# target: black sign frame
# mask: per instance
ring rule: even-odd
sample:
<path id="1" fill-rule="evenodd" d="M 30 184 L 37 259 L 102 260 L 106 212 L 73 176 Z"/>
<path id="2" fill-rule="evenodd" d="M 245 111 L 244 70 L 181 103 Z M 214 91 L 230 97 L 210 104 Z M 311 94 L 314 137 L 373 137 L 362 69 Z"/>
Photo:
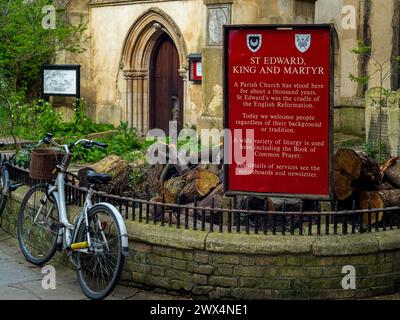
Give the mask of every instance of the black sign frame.
<path id="1" fill-rule="evenodd" d="M 327 196 L 323 195 L 303 194 L 273 193 L 263 193 L 251 191 L 238 191 L 229 189 L 229 163 L 224 163 L 223 167 L 224 182 L 223 180 L 224 194 L 229 197 L 239 196 L 237 195 L 268 197 L 281 197 L 307 199 L 311 200 L 330 201 L 334 200 L 333 167 L 333 134 L 334 128 L 333 124 L 334 120 L 334 66 L 334 24 L 247 24 L 240 24 L 236 25 L 224 25 L 223 34 L 223 64 L 222 68 L 223 74 L 223 109 L 224 113 L 223 118 L 223 124 L 224 130 L 229 130 L 229 103 L 228 68 L 229 56 L 228 52 L 229 48 L 229 31 L 234 30 L 259 29 L 269 30 L 273 29 L 277 30 L 310 29 L 330 29 L 330 58 L 329 95 L 329 121 L 328 138 L 329 142 L 328 153 L 328 186 L 329 190 Z M 224 144 L 225 155 L 231 154 L 230 149 L 230 145 Z"/>
<path id="2" fill-rule="evenodd" d="M 81 76 L 80 71 L 81 67 L 80 65 L 72 64 L 43 64 L 45 65 L 41 65 L 41 94 L 42 98 L 47 100 L 51 96 L 75 97 L 76 99 L 80 99 L 81 95 L 80 88 Z M 45 93 L 44 90 L 44 76 L 45 70 L 71 70 L 76 72 L 76 86 L 75 95 L 70 94 L 50 93 Z"/>

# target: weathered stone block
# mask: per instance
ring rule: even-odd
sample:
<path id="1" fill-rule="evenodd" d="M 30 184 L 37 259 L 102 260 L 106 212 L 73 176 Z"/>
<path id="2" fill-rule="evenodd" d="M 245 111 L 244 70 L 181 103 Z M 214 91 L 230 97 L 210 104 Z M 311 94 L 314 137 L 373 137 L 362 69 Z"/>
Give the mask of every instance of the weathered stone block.
<path id="1" fill-rule="evenodd" d="M 282 266 L 286 265 L 286 261 L 287 257 L 286 255 L 277 255 L 279 256 L 274 256 L 273 259 L 273 265 L 276 266 Z"/>
<path id="2" fill-rule="evenodd" d="M 180 270 L 187 270 L 187 261 L 183 260 L 172 259 L 172 268 Z"/>
<path id="3" fill-rule="evenodd" d="M 164 276 L 165 274 L 165 268 L 162 266 L 155 266 L 155 265 L 150 267 L 150 273 L 153 275 L 160 276 Z"/>
<path id="4" fill-rule="evenodd" d="M 193 253 L 194 252 L 190 251 L 168 248 L 166 248 L 165 251 L 165 256 L 170 257 L 175 259 L 186 260 L 193 260 Z"/>
<path id="5" fill-rule="evenodd" d="M 255 260 L 255 263 L 256 265 L 269 266 L 273 264 L 273 261 L 274 257 L 272 256 L 257 256 Z"/>
<path id="6" fill-rule="evenodd" d="M 210 265 L 200 265 L 195 272 L 203 274 L 209 275 L 213 273 L 214 267 Z"/>
<path id="7" fill-rule="evenodd" d="M 375 284 L 377 287 L 382 286 L 390 285 L 394 285 L 395 282 L 400 280 L 400 276 L 397 274 L 386 274 L 384 275 L 379 275 L 374 277 L 375 279 Z"/>
<path id="8" fill-rule="evenodd" d="M 348 264 L 353 265 L 372 265 L 377 263 L 377 256 L 374 254 L 369 254 L 367 255 L 362 255 L 352 256 Z"/>
<path id="9" fill-rule="evenodd" d="M 240 258 L 239 260 L 239 255 L 218 254 L 217 254 L 215 254 L 212 256 L 212 260 L 213 264 L 239 264 Z"/>
<path id="10" fill-rule="evenodd" d="M 322 277 L 322 276 L 324 269 L 320 267 L 309 267 L 305 269 L 306 271 L 306 277 L 312 277 L 310 278 L 316 277 L 318 278 Z"/>
<path id="11" fill-rule="evenodd" d="M 146 279 L 147 275 L 142 273 L 136 272 L 132 272 L 132 280 L 133 282 L 137 282 L 142 284 L 146 284 L 147 283 Z"/>
<path id="12" fill-rule="evenodd" d="M 132 243 L 131 241 L 129 244 L 130 248 L 132 248 L 132 251 L 140 252 L 149 253 L 153 250 L 152 249 L 151 245 L 146 244 L 138 242 L 137 243 L 136 241 Z"/>
<path id="13" fill-rule="evenodd" d="M 180 271 L 169 269 L 170 270 L 166 270 L 166 276 L 172 279 L 181 280 L 187 282 L 193 281 L 193 274 L 189 272 L 181 271 Z"/>
<path id="14" fill-rule="evenodd" d="M 160 256 L 164 256 L 165 254 L 165 247 L 157 246 L 153 246 L 152 251 L 155 254 Z"/>
<path id="15" fill-rule="evenodd" d="M 233 266 L 229 265 L 217 265 L 216 269 L 214 270 L 214 274 L 217 275 L 229 275 L 227 276 L 233 275 Z"/>
<path id="16" fill-rule="evenodd" d="M 385 274 L 390 273 L 393 271 L 393 267 L 392 263 L 383 263 L 385 264 L 373 265 L 368 265 L 368 274 L 372 275 L 377 274 Z"/>
<path id="17" fill-rule="evenodd" d="M 125 265 L 127 270 L 130 271 L 135 272 L 144 273 L 144 274 L 149 272 L 151 267 L 151 265 L 139 263 L 132 262 L 128 261 Z"/>
<path id="18" fill-rule="evenodd" d="M 206 275 L 198 274 L 194 274 L 193 277 L 193 282 L 198 285 L 207 285 L 208 283 L 208 279 Z"/>
<path id="19" fill-rule="evenodd" d="M 167 277 L 163 277 L 151 275 L 150 275 L 146 277 L 146 284 L 150 285 L 151 286 L 160 287 L 170 289 L 170 279 Z"/>
<path id="20" fill-rule="evenodd" d="M 272 299 L 272 294 L 270 290 L 259 289 L 247 288 L 235 288 L 231 290 L 232 294 L 232 298 L 233 297 L 237 299 L 243 299 L 262 300 Z"/>
<path id="21" fill-rule="evenodd" d="M 357 290 L 361 288 L 370 288 L 376 285 L 375 277 L 371 276 L 365 276 L 363 277 L 356 277 L 356 286 Z"/>
<path id="22" fill-rule="evenodd" d="M 336 235 L 320 237 L 317 238 L 312 247 L 313 254 L 317 256 L 355 255 L 359 254 L 376 253 L 379 249 L 379 243 L 376 237 L 372 234 L 352 234 L 350 235 L 342 236 Z"/>
<path id="23" fill-rule="evenodd" d="M 264 277 L 270 278 L 273 277 L 277 276 L 278 272 L 278 269 L 274 267 L 268 267 L 264 269 Z"/>
<path id="24" fill-rule="evenodd" d="M 172 263 L 172 259 L 167 257 L 155 255 L 156 254 L 151 254 L 147 256 L 146 261 L 149 264 L 153 265 L 157 265 L 161 266 L 170 267 Z"/>
<path id="25" fill-rule="evenodd" d="M 301 255 L 288 255 L 286 258 L 286 264 L 289 266 L 301 266 L 303 265 L 303 261 L 304 257 Z"/>
<path id="26" fill-rule="evenodd" d="M 278 269 L 278 276 L 294 278 L 297 277 L 304 277 L 305 275 L 305 269 L 301 268 L 291 267 L 282 267 Z"/>
<path id="27" fill-rule="evenodd" d="M 180 290 L 191 291 L 193 287 L 193 283 L 189 282 L 182 281 L 178 280 L 171 280 L 171 284 L 170 289 L 175 290 Z"/>
<path id="28" fill-rule="evenodd" d="M 252 288 L 258 287 L 260 283 L 259 282 L 259 278 L 241 277 L 239 279 L 239 287 Z"/>
<path id="29" fill-rule="evenodd" d="M 238 266 L 234 268 L 234 274 L 239 276 L 252 277 L 263 277 L 264 273 L 264 267 L 258 266 Z"/>
<path id="30" fill-rule="evenodd" d="M 214 290 L 214 287 L 210 286 L 194 286 L 192 292 L 193 290 L 193 294 L 198 295 L 207 295 L 212 291 Z"/>
<path id="31" fill-rule="evenodd" d="M 289 279 L 277 279 L 273 278 L 267 279 L 269 278 L 264 278 L 259 280 L 259 288 L 272 289 L 282 290 L 289 289 L 291 284 L 290 283 L 291 280 Z"/>
<path id="32" fill-rule="evenodd" d="M 134 261 L 138 263 L 145 263 L 146 259 L 146 257 L 147 253 L 139 252 L 132 252 L 134 253 L 130 253 L 130 257 L 133 257 L 130 259 L 128 259 Z"/>
<path id="33" fill-rule="evenodd" d="M 200 263 L 207 264 L 209 261 L 209 254 L 205 253 L 202 253 L 196 252 L 194 256 L 194 260 Z"/>
<path id="34" fill-rule="evenodd" d="M 342 267 L 340 266 L 331 266 L 323 268 L 323 276 L 326 277 L 340 277 L 340 276 L 344 277 L 345 275 L 346 274 L 342 274 Z"/>
<path id="35" fill-rule="evenodd" d="M 256 260 L 254 256 L 242 255 L 240 257 L 240 264 L 247 266 L 251 266 L 256 264 L 255 263 Z"/>
<path id="36" fill-rule="evenodd" d="M 209 284 L 216 287 L 216 286 L 225 287 L 235 287 L 238 285 L 238 281 L 236 278 L 217 276 L 211 276 L 209 279 Z"/>
<path id="37" fill-rule="evenodd" d="M 216 299 L 227 298 L 231 297 L 231 289 L 225 288 L 216 287 L 214 291 L 210 292 L 209 295 L 211 299 Z"/>
<path id="38" fill-rule="evenodd" d="M 301 237 L 301 241 L 295 237 L 275 235 L 251 234 L 249 235 L 243 234 L 213 233 L 208 235 L 206 243 L 206 250 L 214 252 L 251 254 L 265 254 L 273 255 L 295 253 L 295 254 L 306 253 L 311 253 L 313 243 L 317 240 L 313 237 Z"/>

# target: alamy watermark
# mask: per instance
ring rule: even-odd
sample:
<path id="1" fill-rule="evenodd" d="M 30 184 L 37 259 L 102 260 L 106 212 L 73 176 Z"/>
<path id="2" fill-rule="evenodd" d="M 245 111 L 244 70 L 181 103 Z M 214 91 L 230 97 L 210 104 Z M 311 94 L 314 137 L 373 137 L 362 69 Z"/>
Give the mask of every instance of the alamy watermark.
<path id="1" fill-rule="evenodd" d="M 253 173 L 254 169 L 255 145 L 254 129 L 225 129 L 221 130 L 215 129 L 202 129 L 199 134 L 195 130 L 186 128 L 179 131 L 176 120 L 169 123 L 169 132 L 167 135 L 162 129 L 152 129 L 147 134 L 146 141 L 152 141 L 153 143 L 147 150 L 147 160 L 150 165 L 159 164 L 178 164 L 183 167 L 192 164 L 207 164 L 211 163 L 218 164 L 222 162 L 225 164 L 231 164 L 233 160 L 237 166 L 236 171 L 236 175 L 249 175 Z"/>
<path id="2" fill-rule="evenodd" d="M 43 289 L 46 290 L 55 290 L 56 288 L 56 270 L 54 266 L 50 265 L 47 265 L 43 267 L 41 273 L 44 274 L 41 284 Z"/>
<path id="3" fill-rule="evenodd" d="M 352 290 L 356 289 L 356 270 L 354 266 L 350 265 L 345 265 L 347 266 L 343 266 L 341 274 L 346 274 L 346 276 L 344 276 L 341 282 L 341 285 L 344 290 L 347 290 L 352 289 Z"/>

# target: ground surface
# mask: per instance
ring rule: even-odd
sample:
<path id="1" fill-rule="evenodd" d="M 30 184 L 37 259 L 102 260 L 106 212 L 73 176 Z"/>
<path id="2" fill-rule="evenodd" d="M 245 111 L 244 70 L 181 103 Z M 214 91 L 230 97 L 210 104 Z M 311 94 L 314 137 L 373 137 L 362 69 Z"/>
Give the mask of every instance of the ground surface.
<path id="1" fill-rule="evenodd" d="M 49 264 L 52 264 L 56 270 L 56 290 L 46 290 L 42 288 L 42 281 L 44 274 L 41 273 L 41 268 L 32 265 L 26 261 L 19 249 L 17 241 L 4 231 L 0 229 L 0 300 L 82 300 L 87 299 L 82 292 L 79 286 L 76 274 L 69 266 L 64 266 L 50 261 Z M 116 300 L 170 300 L 179 298 L 183 299 L 185 298 L 164 294 L 160 294 L 150 291 L 146 291 L 130 287 L 118 286 L 114 291 L 107 299 Z"/>

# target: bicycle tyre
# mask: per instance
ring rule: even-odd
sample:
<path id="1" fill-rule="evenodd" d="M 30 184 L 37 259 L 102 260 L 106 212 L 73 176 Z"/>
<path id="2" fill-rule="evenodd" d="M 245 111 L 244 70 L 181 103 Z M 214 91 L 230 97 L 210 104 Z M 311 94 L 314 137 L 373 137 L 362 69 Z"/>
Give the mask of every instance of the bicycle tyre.
<path id="1" fill-rule="evenodd" d="M 58 229 L 54 230 L 52 226 L 59 221 L 58 209 L 54 197 L 47 199 L 47 189 L 46 184 L 39 184 L 32 187 L 25 195 L 19 210 L 18 219 L 18 239 L 20 248 L 23 254 L 28 261 L 35 265 L 41 266 L 50 260 L 54 256 L 56 249 L 58 233 Z M 43 215 L 38 216 L 39 222 L 36 226 L 32 220 L 32 229 L 27 229 L 28 233 L 26 236 L 24 230 L 25 222 L 31 222 L 30 219 L 33 219 L 33 215 L 37 216 L 36 208 L 36 204 L 45 208 L 43 211 L 48 212 L 48 218 L 43 219 Z M 38 237 L 31 236 L 31 232 L 39 232 Z M 33 204 L 34 210 L 28 210 L 28 204 Z M 44 235 L 40 234 L 40 230 L 47 231 Z M 37 254 L 33 254 L 32 250 L 38 250 Z M 39 192 L 38 198 L 36 198 L 36 192 Z M 51 205 L 49 209 L 47 209 L 47 204 Z M 52 205 L 54 209 L 50 209 Z M 39 225 L 41 224 L 45 227 Z"/>
<path id="2" fill-rule="evenodd" d="M 9 174 L 7 168 L 3 165 L 0 169 L 0 217 L 1 217 L 5 208 L 6 203 L 8 199 L 9 179 Z"/>
<path id="3" fill-rule="evenodd" d="M 109 234 L 113 236 L 112 240 L 117 244 L 116 252 L 112 253 L 110 249 L 104 253 L 90 255 L 85 253 L 77 252 L 76 257 L 76 261 L 78 266 L 77 273 L 78 279 L 82 290 L 87 297 L 93 300 L 98 300 L 103 299 L 111 293 L 119 281 L 125 258 L 122 249 L 122 236 L 123 236 L 121 228 L 113 210 L 106 205 L 98 204 L 93 207 L 88 213 L 89 227 L 89 232 L 91 236 L 91 240 L 92 246 L 100 246 L 105 249 L 105 242 L 99 241 L 99 235 L 94 236 L 95 231 L 93 225 L 97 222 L 95 218 L 98 217 L 99 213 L 105 213 L 109 218 L 108 225 L 114 224 L 116 235 L 113 235 L 111 231 Z M 104 288 L 97 290 L 88 281 L 90 273 L 93 275 L 92 279 L 97 284 L 99 279 L 96 275 L 100 276 L 107 272 L 106 266 L 101 262 L 112 263 L 112 257 L 113 255 L 116 261 L 108 282 L 109 283 L 105 283 Z M 75 239 L 76 242 L 83 242 L 87 240 L 86 227 L 85 223 L 82 222 L 77 232 Z M 101 224 L 102 231 L 105 231 L 106 226 L 103 226 L 104 220 Z M 110 246 L 110 241 L 107 241 L 107 246 Z M 105 233 L 102 234 L 106 237 Z M 85 259 L 90 257 L 90 259 Z"/>

